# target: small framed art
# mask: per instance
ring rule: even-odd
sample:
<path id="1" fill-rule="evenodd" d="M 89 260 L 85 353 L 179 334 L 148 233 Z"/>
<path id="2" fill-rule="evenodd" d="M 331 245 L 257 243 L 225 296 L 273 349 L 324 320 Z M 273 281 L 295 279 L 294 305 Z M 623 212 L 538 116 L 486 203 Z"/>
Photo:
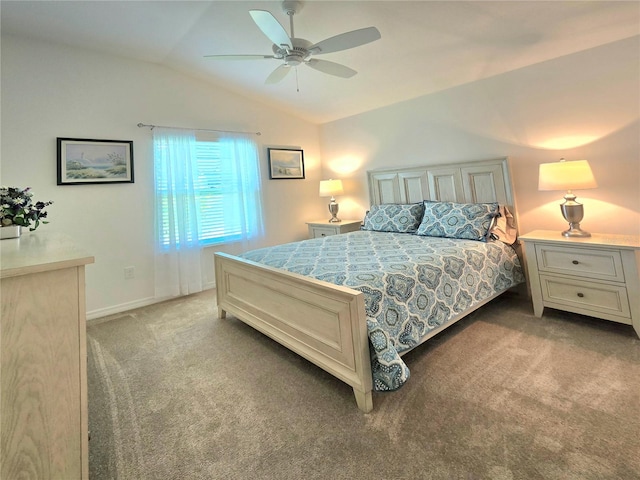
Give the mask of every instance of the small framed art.
<path id="1" fill-rule="evenodd" d="M 268 151 L 270 179 L 304 179 L 305 177 L 303 150 L 297 149 L 283 149 L 269 148 Z"/>
<path id="2" fill-rule="evenodd" d="M 64 185 L 119 183 L 134 183 L 133 150 L 133 142 L 124 140 L 105 140 L 62 138 L 57 138 L 57 185 Z"/>

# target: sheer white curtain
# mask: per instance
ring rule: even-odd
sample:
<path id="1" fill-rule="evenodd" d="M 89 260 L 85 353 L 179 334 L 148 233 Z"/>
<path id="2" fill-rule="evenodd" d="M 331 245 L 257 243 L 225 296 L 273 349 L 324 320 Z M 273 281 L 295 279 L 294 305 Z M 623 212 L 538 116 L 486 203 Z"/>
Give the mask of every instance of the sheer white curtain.
<path id="1" fill-rule="evenodd" d="M 156 242 L 155 251 L 155 298 L 162 298 L 201 292 L 208 276 L 202 267 L 202 249 L 207 246 L 235 243 L 232 249 L 248 250 L 264 235 L 261 192 L 261 177 L 258 145 L 250 136 L 242 134 L 225 134 L 216 138 L 197 139 L 194 132 L 181 129 L 154 127 L 153 132 Z M 216 148 L 207 148 L 214 143 Z"/>
<path id="2" fill-rule="evenodd" d="M 194 132 L 183 130 L 155 127 L 153 131 L 154 161 L 156 239 L 155 258 L 155 298 L 160 298 L 190 294 L 203 290 L 203 273 L 201 263 L 201 247 L 199 243 L 199 218 L 200 214 L 194 187 L 194 180 L 198 176 L 195 150 L 196 140 Z"/>
<path id="3" fill-rule="evenodd" d="M 263 237 L 264 233 L 260 166 L 258 144 L 247 134 L 232 134 L 226 133 L 220 139 L 220 144 L 223 174 L 223 178 L 231 179 L 234 184 L 227 186 L 236 194 L 224 196 L 224 214 L 230 216 L 229 221 L 239 221 L 243 249 L 250 248 L 254 241 Z"/>

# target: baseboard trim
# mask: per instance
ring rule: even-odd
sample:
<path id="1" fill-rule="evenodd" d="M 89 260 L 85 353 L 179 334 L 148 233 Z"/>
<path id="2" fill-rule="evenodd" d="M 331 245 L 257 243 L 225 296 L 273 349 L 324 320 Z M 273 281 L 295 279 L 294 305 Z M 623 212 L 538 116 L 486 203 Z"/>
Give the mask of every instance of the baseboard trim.
<path id="1" fill-rule="evenodd" d="M 160 298 L 153 297 L 149 297 L 121 304 L 94 310 L 87 312 L 87 321 L 99 319 L 111 315 L 147 306 L 169 300 L 176 297 L 169 296 Z M 207 282 L 203 287 L 203 291 L 215 288 L 215 281 L 211 282 Z"/>
<path id="2" fill-rule="evenodd" d="M 87 321 L 89 321 L 115 314 L 120 313 L 137 308 L 143 307 L 166 300 L 166 298 L 162 299 L 158 299 L 154 297 L 150 297 L 141 299 L 130 302 L 90 311 L 87 312 Z"/>

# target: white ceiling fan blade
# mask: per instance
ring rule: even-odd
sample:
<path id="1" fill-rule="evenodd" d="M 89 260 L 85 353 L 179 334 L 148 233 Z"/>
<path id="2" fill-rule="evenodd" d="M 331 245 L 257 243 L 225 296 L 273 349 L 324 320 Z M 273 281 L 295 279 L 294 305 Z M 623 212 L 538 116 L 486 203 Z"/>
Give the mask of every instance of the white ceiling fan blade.
<path id="1" fill-rule="evenodd" d="M 286 45 L 291 47 L 291 41 L 286 31 L 273 15 L 270 12 L 262 10 L 250 10 L 250 14 L 256 24 L 269 39 L 277 46 Z"/>
<path id="2" fill-rule="evenodd" d="M 279 82 L 284 79 L 291 69 L 287 64 L 283 64 L 278 67 L 269 75 L 265 81 L 265 84 L 274 84 Z"/>
<path id="3" fill-rule="evenodd" d="M 381 34 L 376 27 L 369 27 L 352 31 L 337 35 L 329 38 L 309 47 L 309 51 L 315 54 L 324 54 L 348 49 L 363 45 L 372 42 L 381 38 Z"/>
<path id="4" fill-rule="evenodd" d="M 333 62 L 322 60 L 312 59 L 305 63 L 310 67 L 322 72 L 328 74 L 344 78 L 349 78 L 357 74 L 357 71 L 343 65 Z"/>
<path id="5" fill-rule="evenodd" d="M 248 54 L 244 55 L 205 55 L 204 58 L 211 58 L 219 60 L 247 60 L 268 59 L 273 59 L 276 57 L 272 55 L 252 55 Z"/>

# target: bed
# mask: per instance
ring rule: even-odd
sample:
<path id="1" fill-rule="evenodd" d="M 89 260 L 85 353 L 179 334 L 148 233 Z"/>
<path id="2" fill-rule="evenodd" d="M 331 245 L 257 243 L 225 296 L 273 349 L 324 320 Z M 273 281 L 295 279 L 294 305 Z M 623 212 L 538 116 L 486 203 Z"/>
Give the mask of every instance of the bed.
<path id="1" fill-rule="evenodd" d="M 499 240 L 480 241 L 434 234 L 425 217 L 445 204 L 499 204 L 515 212 L 507 158 L 474 162 L 374 170 L 367 172 L 372 213 L 389 212 L 391 207 L 413 212 L 418 205 L 422 206 L 421 224 L 412 229 L 376 228 L 370 213 L 364 218 L 366 230 L 261 249 L 234 256 L 222 253 L 215 253 L 218 317 L 222 319 L 228 313 L 272 338 L 351 386 L 359 409 L 366 413 L 373 409 L 372 390 L 397 390 L 408 380 L 410 373 L 400 356 L 524 280 L 515 250 Z"/>

